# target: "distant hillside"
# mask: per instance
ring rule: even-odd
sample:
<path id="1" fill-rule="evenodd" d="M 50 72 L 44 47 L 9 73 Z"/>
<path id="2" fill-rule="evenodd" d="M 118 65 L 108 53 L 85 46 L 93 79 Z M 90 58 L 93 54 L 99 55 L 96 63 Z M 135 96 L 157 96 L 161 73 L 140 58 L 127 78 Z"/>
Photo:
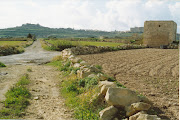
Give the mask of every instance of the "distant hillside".
<path id="1" fill-rule="evenodd" d="M 67 38 L 74 37 L 78 38 L 85 37 L 99 37 L 101 36 L 111 38 L 121 38 L 133 36 L 135 33 L 127 32 L 129 33 L 117 31 L 108 32 L 106 31 L 88 30 L 77 30 L 70 28 L 51 28 L 42 26 L 38 24 L 32 24 L 26 23 L 28 24 L 24 24 L 21 26 L 13 27 L 15 28 L 0 29 L 0 38 L 15 37 L 25 37 L 30 33 L 36 35 L 37 38 L 46 38 L 50 36 L 52 37 L 63 38 Z M 179 35 L 177 35 L 177 39 L 180 39 Z M 143 33 L 137 33 L 137 34 L 141 35 Z"/>
<path id="2" fill-rule="evenodd" d="M 28 33 L 34 34 L 39 38 L 46 38 L 50 36 L 61 38 L 72 37 L 98 37 L 102 36 L 109 37 L 120 37 L 124 36 L 124 37 L 133 35 L 131 34 L 133 33 L 122 33 L 114 31 L 114 32 L 99 31 L 93 30 L 76 30 L 69 28 L 52 28 L 44 27 L 38 24 L 30 24 L 26 23 L 28 24 L 23 24 L 22 26 L 14 27 L 15 28 L 0 29 L 0 37 L 25 37 L 29 34 Z"/>

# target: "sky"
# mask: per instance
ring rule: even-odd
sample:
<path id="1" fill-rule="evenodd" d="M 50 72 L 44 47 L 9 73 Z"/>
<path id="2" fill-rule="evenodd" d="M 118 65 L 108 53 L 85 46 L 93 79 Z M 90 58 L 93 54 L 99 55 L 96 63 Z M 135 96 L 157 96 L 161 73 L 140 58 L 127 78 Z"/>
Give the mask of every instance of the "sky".
<path id="1" fill-rule="evenodd" d="M 174 20 L 177 24 L 177 29 L 180 34 L 180 0 L 0 0 L 0 28 L 5 28 L 19 26 L 26 23 L 39 24 L 46 27 L 57 28 L 64 28 L 85 29 L 89 29 L 109 31 L 115 31 L 113 30 L 122 31 L 128 31 L 132 27 L 144 27 L 144 21 L 151 20 Z"/>

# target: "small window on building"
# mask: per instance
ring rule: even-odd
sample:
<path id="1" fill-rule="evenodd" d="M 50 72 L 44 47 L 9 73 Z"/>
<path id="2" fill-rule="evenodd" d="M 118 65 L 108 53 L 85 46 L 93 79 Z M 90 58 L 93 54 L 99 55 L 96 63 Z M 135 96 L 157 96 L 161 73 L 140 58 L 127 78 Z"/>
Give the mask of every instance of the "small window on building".
<path id="1" fill-rule="evenodd" d="M 160 24 L 159 27 L 161 27 Z"/>

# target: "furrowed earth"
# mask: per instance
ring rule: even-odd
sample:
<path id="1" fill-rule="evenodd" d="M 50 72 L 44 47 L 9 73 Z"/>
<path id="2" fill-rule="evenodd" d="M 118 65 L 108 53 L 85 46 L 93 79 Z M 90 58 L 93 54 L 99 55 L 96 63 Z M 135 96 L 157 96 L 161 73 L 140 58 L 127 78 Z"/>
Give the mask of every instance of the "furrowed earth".
<path id="1" fill-rule="evenodd" d="M 114 52 L 110 52 L 98 54 L 84 55 L 80 55 L 79 57 L 91 64 L 98 65 L 102 66 L 105 73 L 111 76 L 116 78 L 117 80 L 128 88 L 134 90 L 150 99 L 154 104 L 154 110 L 156 110 L 151 112 L 158 114 L 161 118 L 175 120 L 179 120 L 179 50 L 175 49 L 140 49 L 136 50 L 123 50 Z"/>

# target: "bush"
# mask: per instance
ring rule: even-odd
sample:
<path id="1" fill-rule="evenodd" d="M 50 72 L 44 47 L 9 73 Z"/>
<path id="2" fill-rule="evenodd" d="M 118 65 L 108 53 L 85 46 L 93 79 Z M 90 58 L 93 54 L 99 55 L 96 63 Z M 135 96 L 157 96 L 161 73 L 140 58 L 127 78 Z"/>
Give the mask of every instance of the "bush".
<path id="1" fill-rule="evenodd" d="M 23 85 L 28 85 L 30 83 L 29 79 L 29 75 L 28 74 L 24 74 L 26 75 L 22 76 L 16 85 L 18 86 Z"/>
<path id="2" fill-rule="evenodd" d="M 98 80 L 95 78 L 85 77 L 87 78 L 80 79 L 78 83 L 78 85 L 87 89 L 88 89 L 93 86 L 98 84 Z"/>
<path id="3" fill-rule="evenodd" d="M 0 67 L 6 67 L 6 65 L 1 62 L 0 63 Z"/>
<path id="4" fill-rule="evenodd" d="M 100 70 L 102 70 L 102 66 L 98 65 L 96 65 L 94 66 Z"/>

